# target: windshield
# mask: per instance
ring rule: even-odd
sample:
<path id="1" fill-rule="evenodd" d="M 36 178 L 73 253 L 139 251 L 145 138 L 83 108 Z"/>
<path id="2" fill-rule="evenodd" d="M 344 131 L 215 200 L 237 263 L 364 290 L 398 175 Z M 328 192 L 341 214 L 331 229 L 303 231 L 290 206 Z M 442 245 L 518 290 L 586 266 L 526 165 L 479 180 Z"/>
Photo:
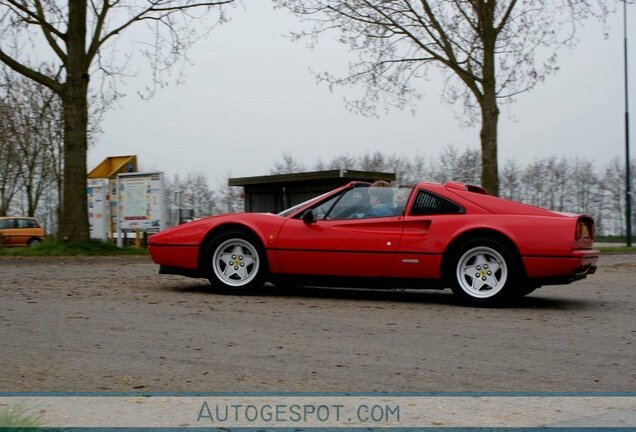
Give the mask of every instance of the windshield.
<path id="1" fill-rule="evenodd" d="M 322 198 L 326 196 L 332 192 L 333 191 L 330 191 L 316 197 L 314 197 L 301 203 L 295 205 L 277 214 L 280 216 L 286 217 L 292 214 L 299 209 L 305 206 L 311 202 Z"/>

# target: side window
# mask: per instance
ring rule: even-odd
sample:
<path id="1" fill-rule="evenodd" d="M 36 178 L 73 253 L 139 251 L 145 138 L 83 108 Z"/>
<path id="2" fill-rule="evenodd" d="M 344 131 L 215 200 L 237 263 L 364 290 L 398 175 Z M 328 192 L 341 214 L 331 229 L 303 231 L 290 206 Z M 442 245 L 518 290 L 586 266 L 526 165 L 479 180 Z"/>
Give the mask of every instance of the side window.
<path id="1" fill-rule="evenodd" d="M 402 187 L 396 189 L 394 193 L 393 203 L 394 211 L 396 215 L 400 216 L 404 215 L 405 207 L 413 189 L 412 187 Z"/>
<path id="2" fill-rule="evenodd" d="M 343 193 L 340 193 L 334 196 L 333 196 L 326 201 L 321 202 L 320 204 L 316 205 L 311 208 L 314 214 L 315 220 L 321 220 L 325 219 L 330 211 L 334 205 L 343 195 Z M 291 208 L 278 214 L 284 216 L 290 213 L 299 207 L 307 204 L 305 202 Z M 297 219 L 302 219 L 304 211 L 294 217 Z"/>
<path id="3" fill-rule="evenodd" d="M 449 214 L 461 214 L 466 213 L 464 209 L 458 205 L 450 201 L 426 191 L 420 190 L 417 195 L 412 207 L 410 214 L 413 216 L 426 215 Z"/>
<path id="4" fill-rule="evenodd" d="M 15 220 L 16 219 L 2 219 L 4 220 L 0 220 L 0 229 L 12 229 L 16 227 Z"/>
<path id="5" fill-rule="evenodd" d="M 336 201 L 343 195 L 339 194 L 317 206 L 313 210 L 316 220 L 323 220 L 331 209 Z"/>
<path id="6" fill-rule="evenodd" d="M 336 203 L 327 216 L 327 219 L 337 220 L 350 219 L 368 219 L 372 218 L 402 216 L 404 213 L 404 209 L 413 188 L 373 187 L 365 187 L 352 188 L 343 195 L 341 200 Z"/>
<path id="7" fill-rule="evenodd" d="M 30 219 L 19 219 L 17 220 L 18 224 L 18 228 L 37 228 L 38 226 L 36 222 L 34 220 Z"/>
<path id="8" fill-rule="evenodd" d="M 366 214 L 371 208 L 368 191 L 369 187 L 355 187 L 355 188 L 348 190 L 330 211 L 327 218 L 334 220 L 353 219 L 364 218 Z"/>
<path id="9" fill-rule="evenodd" d="M 352 188 L 319 204 L 312 209 L 316 220 L 338 220 L 365 219 L 381 217 L 389 217 L 400 216 L 404 214 L 404 208 L 413 188 L 402 188 L 372 187 L 364 185 Z M 303 217 L 298 215 L 297 218 Z"/>

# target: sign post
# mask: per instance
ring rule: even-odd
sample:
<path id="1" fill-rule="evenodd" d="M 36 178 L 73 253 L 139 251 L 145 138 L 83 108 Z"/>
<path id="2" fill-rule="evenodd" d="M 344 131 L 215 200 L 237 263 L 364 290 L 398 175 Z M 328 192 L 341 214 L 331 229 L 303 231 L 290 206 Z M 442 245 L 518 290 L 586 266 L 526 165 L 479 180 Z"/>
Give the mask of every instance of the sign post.
<path id="1" fill-rule="evenodd" d="M 109 180 L 106 178 L 89 178 L 87 188 L 88 207 L 90 231 L 90 238 L 107 241 L 109 234 L 110 212 L 109 187 Z"/>
<path id="2" fill-rule="evenodd" d="M 124 244 L 124 236 L 127 231 L 158 231 L 166 228 L 167 216 L 165 194 L 165 187 L 164 174 L 160 172 L 148 172 L 146 173 L 121 173 L 117 175 L 118 204 L 117 209 L 117 245 L 121 248 Z"/>

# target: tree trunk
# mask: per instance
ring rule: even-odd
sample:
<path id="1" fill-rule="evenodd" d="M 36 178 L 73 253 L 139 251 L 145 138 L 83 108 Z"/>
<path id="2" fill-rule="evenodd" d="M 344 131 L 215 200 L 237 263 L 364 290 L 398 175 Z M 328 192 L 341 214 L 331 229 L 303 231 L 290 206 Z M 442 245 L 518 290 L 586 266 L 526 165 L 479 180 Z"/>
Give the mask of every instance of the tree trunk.
<path id="1" fill-rule="evenodd" d="M 86 29 L 86 0 L 74 0 L 69 2 L 69 20 L 67 38 L 68 55 L 66 62 L 67 79 L 63 90 L 62 99 L 64 115 L 64 156 L 62 210 L 61 218 L 59 222 L 59 238 L 64 241 L 84 241 L 89 239 L 88 213 L 87 209 L 86 180 L 87 166 L 86 162 L 87 148 L 88 102 L 88 70 L 87 57 L 85 49 Z"/>
<path id="2" fill-rule="evenodd" d="M 33 187 L 34 186 L 30 185 L 25 188 L 26 189 L 27 201 L 27 216 L 31 217 L 35 217 L 36 205 L 36 201 L 33 195 L 34 195 Z"/>
<path id="3" fill-rule="evenodd" d="M 491 98 L 485 98 L 482 104 L 482 125 L 480 134 L 481 142 L 482 175 L 481 176 L 482 185 L 491 195 L 499 196 L 498 165 L 498 147 L 497 132 L 499 111 L 497 105 L 495 96 Z"/>
<path id="4" fill-rule="evenodd" d="M 55 227 L 56 227 L 55 233 L 58 238 L 61 238 L 60 233 L 60 226 L 62 219 L 62 207 L 61 207 L 63 192 L 63 187 L 60 179 L 57 185 L 57 194 L 56 217 L 56 223 Z"/>
<path id="5" fill-rule="evenodd" d="M 482 118 L 482 127 L 480 132 L 482 155 L 482 186 L 492 195 L 499 196 L 498 165 L 498 142 L 497 138 L 498 134 L 498 122 L 499 110 L 497 105 L 496 90 L 495 55 L 495 46 L 496 36 L 492 26 L 491 20 L 488 27 L 492 29 L 484 35 L 483 94 L 480 103 Z"/>

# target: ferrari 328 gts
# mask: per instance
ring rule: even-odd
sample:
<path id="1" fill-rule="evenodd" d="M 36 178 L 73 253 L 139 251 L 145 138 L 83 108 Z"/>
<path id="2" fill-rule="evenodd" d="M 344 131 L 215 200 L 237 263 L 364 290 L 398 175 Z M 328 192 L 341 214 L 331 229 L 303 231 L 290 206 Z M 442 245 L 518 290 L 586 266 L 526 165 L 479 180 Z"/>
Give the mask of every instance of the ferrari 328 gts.
<path id="1" fill-rule="evenodd" d="M 149 248 L 153 261 L 160 265 L 160 273 L 208 278 L 212 285 L 231 291 L 247 291 L 263 287 L 264 283 L 321 286 L 385 288 L 450 288 L 460 299 L 473 304 L 491 304 L 528 294 L 543 285 L 570 283 L 595 272 L 599 253 L 592 248 L 595 228 L 593 219 L 588 215 L 563 214 L 488 195 L 481 187 L 454 182 L 439 184 L 422 182 L 411 188 L 378 188 L 362 182 L 354 182 L 276 214 L 242 213 L 219 215 L 171 228 L 149 237 Z"/>

